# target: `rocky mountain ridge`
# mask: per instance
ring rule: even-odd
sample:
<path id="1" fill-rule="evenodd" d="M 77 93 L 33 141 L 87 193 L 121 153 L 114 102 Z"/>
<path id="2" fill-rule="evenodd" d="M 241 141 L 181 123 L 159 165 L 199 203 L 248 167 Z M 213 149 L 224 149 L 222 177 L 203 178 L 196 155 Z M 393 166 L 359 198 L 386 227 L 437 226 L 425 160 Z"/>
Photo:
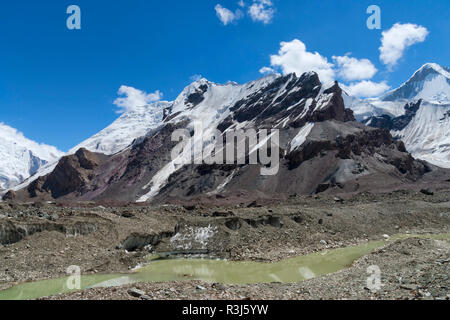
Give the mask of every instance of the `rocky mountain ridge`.
<path id="1" fill-rule="evenodd" d="M 136 201 L 141 202 L 210 197 L 216 198 L 240 196 L 246 194 L 252 197 L 268 197 L 327 192 L 361 192 L 379 188 L 390 189 L 416 182 L 439 169 L 414 159 L 407 151 L 403 143 L 394 139 L 386 128 L 370 128 L 355 121 L 352 110 L 346 109 L 339 84 L 323 85 L 317 74 L 310 72 L 298 77 L 294 74 L 283 76 L 270 76 L 242 85 L 233 83 L 218 85 L 203 79 L 192 84 L 183 91 L 176 101 L 165 109 L 163 121 L 144 136 L 135 140 L 131 146 L 113 155 L 96 154 L 84 149 L 62 159 L 51 173 L 38 179 L 17 193 L 17 197 L 23 199 L 38 197 L 43 199 Z M 178 129 L 185 129 L 190 132 L 189 147 L 184 147 L 179 157 L 199 157 L 198 151 L 213 149 L 216 143 L 210 139 L 211 130 L 219 129 L 223 133 L 234 130 L 254 130 L 259 133 L 264 129 L 278 129 L 279 133 L 277 160 L 280 164 L 276 175 L 264 176 L 260 174 L 261 164 L 243 164 L 236 161 L 230 164 L 197 164 L 186 162 L 180 165 L 170 154 L 177 143 L 172 141 L 172 133 Z M 195 133 L 195 122 L 200 122 L 204 130 Z M 245 158 L 249 157 L 252 151 L 247 143 Z M 226 147 L 229 143 L 223 134 L 221 138 Z M 261 149 L 269 139 L 256 147 Z M 84 159 L 91 159 L 86 167 Z"/>

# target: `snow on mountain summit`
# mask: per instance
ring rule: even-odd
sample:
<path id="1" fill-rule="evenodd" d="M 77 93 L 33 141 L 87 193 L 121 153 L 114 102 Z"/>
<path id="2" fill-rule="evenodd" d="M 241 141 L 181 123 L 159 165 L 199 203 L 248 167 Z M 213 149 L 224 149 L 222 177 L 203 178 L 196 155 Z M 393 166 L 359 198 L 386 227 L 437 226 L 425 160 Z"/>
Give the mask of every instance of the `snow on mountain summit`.
<path id="1" fill-rule="evenodd" d="M 70 150 L 69 154 L 75 153 L 79 148 L 85 148 L 91 151 L 110 155 L 118 152 L 129 146 L 136 138 L 146 135 L 149 131 L 160 124 L 163 119 L 164 109 L 171 107 L 172 103 L 163 101 L 159 101 L 145 106 L 136 107 L 120 116 L 117 120 L 107 127 Z"/>
<path id="2" fill-rule="evenodd" d="M 417 100 L 422 99 L 432 103 L 441 104 L 450 103 L 450 68 L 445 67 L 434 63 L 427 63 L 417 70 L 411 78 L 398 88 L 382 96 L 380 100 L 385 101 L 410 100 Z"/>
<path id="3" fill-rule="evenodd" d="M 64 154 L 55 147 L 38 143 L 27 138 L 20 132 L 13 128 L 0 122 L 0 190 L 5 190 L 14 186 L 20 183 L 25 179 L 37 172 L 41 167 L 50 162 L 53 162 L 61 157 Z"/>
<path id="4" fill-rule="evenodd" d="M 414 157 L 424 160 L 441 167 L 450 168 L 450 68 L 433 63 L 427 63 L 415 72 L 412 77 L 399 87 L 376 99 L 360 99 L 344 95 L 345 104 L 354 111 L 357 120 L 371 126 L 384 127 L 390 130 L 393 136 L 403 141 L 407 149 Z"/>
<path id="5" fill-rule="evenodd" d="M 159 101 L 145 106 L 135 107 L 131 110 L 126 112 L 110 125 L 98 133 L 79 144 L 70 150 L 68 154 L 72 154 L 81 148 L 85 148 L 93 152 L 103 153 L 109 155 L 114 154 L 126 148 L 132 144 L 134 140 L 145 135 L 153 129 L 157 128 L 162 123 L 165 111 L 170 110 L 172 114 L 181 113 L 179 114 L 192 113 L 191 106 L 202 103 L 207 106 L 220 109 L 220 106 L 228 105 L 245 96 L 248 92 L 260 87 L 272 81 L 276 76 L 270 75 L 241 86 L 236 83 L 230 82 L 226 84 L 218 84 L 211 82 L 204 78 L 194 81 L 185 88 L 174 101 Z M 196 115 L 198 119 L 205 119 L 212 113 L 205 109 L 201 109 L 197 114 L 191 114 L 194 118 Z"/>

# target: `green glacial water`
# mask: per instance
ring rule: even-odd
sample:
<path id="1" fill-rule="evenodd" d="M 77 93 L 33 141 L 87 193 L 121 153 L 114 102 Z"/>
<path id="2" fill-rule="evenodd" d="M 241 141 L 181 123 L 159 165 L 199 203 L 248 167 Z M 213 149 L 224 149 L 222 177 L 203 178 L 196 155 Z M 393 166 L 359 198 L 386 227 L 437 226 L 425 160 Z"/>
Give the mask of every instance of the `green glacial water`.
<path id="1" fill-rule="evenodd" d="M 373 250 L 384 245 L 386 241 L 375 241 L 365 244 L 337 249 L 328 250 L 321 252 L 287 259 L 274 263 L 250 262 L 235 262 L 220 260 L 196 259 L 173 259 L 153 261 L 132 273 L 126 274 L 100 274 L 81 276 L 81 289 L 96 287 L 109 287 L 142 282 L 160 282 L 194 280 L 201 280 L 212 283 L 239 284 L 272 283 L 271 282 L 293 283 L 323 275 L 333 273 L 350 267 L 354 261 L 368 254 Z M 22 300 L 33 299 L 57 294 L 70 292 L 67 286 L 68 277 L 55 279 L 24 283 L 0 292 L 0 300 Z M 394 236 L 391 240 L 415 237 L 449 240 L 450 235 L 402 235 Z"/>

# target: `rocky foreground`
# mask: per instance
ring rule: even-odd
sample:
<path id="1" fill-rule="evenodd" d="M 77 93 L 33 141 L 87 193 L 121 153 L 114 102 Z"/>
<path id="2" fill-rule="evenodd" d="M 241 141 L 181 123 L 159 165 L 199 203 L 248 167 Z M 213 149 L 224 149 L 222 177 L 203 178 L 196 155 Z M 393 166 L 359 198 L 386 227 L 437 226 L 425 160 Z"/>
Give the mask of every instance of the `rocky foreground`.
<path id="1" fill-rule="evenodd" d="M 329 196 L 299 197 L 292 196 L 288 201 L 279 202 L 255 201 L 248 203 L 244 197 L 237 205 L 219 206 L 207 203 L 148 206 L 132 204 L 117 206 L 111 204 L 87 203 L 72 205 L 57 203 L 0 203 L 0 288 L 4 289 L 25 281 L 40 280 L 64 276 L 67 266 L 78 265 L 85 274 L 126 272 L 144 262 L 148 253 L 161 253 L 188 254 L 194 252 L 203 252 L 210 256 L 238 261 L 259 261 L 270 262 L 331 248 L 343 247 L 400 234 L 450 234 L 450 190 L 422 192 L 402 191 L 375 195 L 366 193 L 340 198 Z M 195 282 L 143 284 L 116 288 L 96 289 L 54 297 L 54 299 L 415 299 L 449 299 L 450 251 L 449 242 L 427 239 L 412 238 L 389 243 L 383 248 L 362 259 L 351 268 L 337 273 L 295 284 L 226 285 Z M 383 287 L 375 293 L 367 289 L 367 267 L 372 265 L 380 266 Z"/>

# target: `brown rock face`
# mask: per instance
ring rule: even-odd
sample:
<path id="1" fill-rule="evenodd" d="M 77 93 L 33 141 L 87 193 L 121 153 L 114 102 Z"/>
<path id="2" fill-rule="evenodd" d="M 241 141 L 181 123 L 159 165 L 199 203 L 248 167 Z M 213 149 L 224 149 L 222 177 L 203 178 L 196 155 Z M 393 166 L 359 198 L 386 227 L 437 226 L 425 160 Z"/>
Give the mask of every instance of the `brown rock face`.
<path id="1" fill-rule="evenodd" d="M 41 177 L 31 183 L 27 189 L 30 197 L 36 197 L 45 193 L 50 193 L 53 198 L 58 198 L 74 192 L 81 192 L 82 190 L 92 178 L 94 169 L 98 167 L 100 163 L 99 155 L 82 148 L 73 155 L 67 156 L 62 158 L 52 173 L 45 177 Z"/>
<path id="2" fill-rule="evenodd" d="M 335 82 L 334 86 L 324 91 L 324 94 L 333 94 L 328 104 L 324 108 L 313 113 L 309 121 L 316 122 L 321 122 L 331 120 L 335 120 L 344 122 L 351 121 L 355 121 L 354 115 L 352 110 L 345 108 L 344 101 L 342 97 L 342 90 L 339 86 L 338 82 Z"/>
<path id="3" fill-rule="evenodd" d="M 89 151 L 83 148 L 80 148 L 75 154 L 79 163 L 80 167 L 87 170 L 92 170 L 99 165 L 99 160 L 96 154 Z"/>
<path id="4" fill-rule="evenodd" d="M 3 201 L 11 201 L 15 199 L 16 198 L 16 194 L 15 191 L 11 190 L 7 192 L 2 198 Z"/>
<path id="5" fill-rule="evenodd" d="M 87 185 L 92 178 L 91 174 L 94 168 L 98 166 L 99 160 L 96 154 L 84 149 L 80 149 L 73 155 L 67 156 L 62 158 L 55 169 L 47 178 L 42 188 L 51 192 L 53 198 L 58 198 L 73 192 L 80 192 L 83 186 Z"/>
<path id="6" fill-rule="evenodd" d="M 31 198 L 34 198 L 39 196 L 40 194 L 47 193 L 47 191 L 43 188 L 44 182 L 45 184 L 46 178 L 44 177 L 40 177 L 34 181 L 28 186 L 27 190 Z"/>

